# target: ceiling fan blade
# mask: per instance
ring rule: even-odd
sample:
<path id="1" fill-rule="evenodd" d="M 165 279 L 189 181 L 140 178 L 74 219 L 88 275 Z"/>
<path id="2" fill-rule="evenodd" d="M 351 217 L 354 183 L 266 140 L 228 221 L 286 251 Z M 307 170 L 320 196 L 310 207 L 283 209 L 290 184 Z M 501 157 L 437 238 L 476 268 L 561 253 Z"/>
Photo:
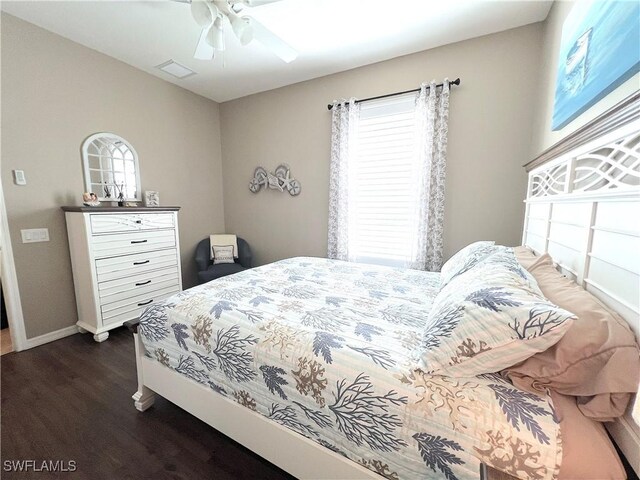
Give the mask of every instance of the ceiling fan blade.
<path id="1" fill-rule="evenodd" d="M 243 17 L 248 19 L 253 31 L 253 38 L 261 43 L 288 64 L 297 58 L 298 54 L 293 48 L 255 19 L 251 17 Z"/>
<path id="2" fill-rule="evenodd" d="M 207 42 L 207 36 L 212 26 L 210 25 L 203 28 L 201 32 L 199 40 L 194 53 L 194 58 L 202 60 L 212 60 L 214 57 L 215 51 L 213 47 Z"/>

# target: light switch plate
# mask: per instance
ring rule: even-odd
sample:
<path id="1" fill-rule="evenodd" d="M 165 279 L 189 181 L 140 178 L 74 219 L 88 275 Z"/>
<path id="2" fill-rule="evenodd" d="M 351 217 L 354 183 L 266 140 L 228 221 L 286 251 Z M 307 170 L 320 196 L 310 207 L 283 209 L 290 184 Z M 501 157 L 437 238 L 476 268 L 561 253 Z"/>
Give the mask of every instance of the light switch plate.
<path id="1" fill-rule="evenodd" d="M 49 242 L 49 233 L 47 228 L 40 228 L 38 229 L 25 229 L 21 230 L 22 242 L 23 243 Z"/>
<path id="2" fill-rule="evenodd" d="M 27 184 L 25 174 L 23 170 L 13 170 L 14 180 L 15 184 L 18 185 L 23 186 Z"/>

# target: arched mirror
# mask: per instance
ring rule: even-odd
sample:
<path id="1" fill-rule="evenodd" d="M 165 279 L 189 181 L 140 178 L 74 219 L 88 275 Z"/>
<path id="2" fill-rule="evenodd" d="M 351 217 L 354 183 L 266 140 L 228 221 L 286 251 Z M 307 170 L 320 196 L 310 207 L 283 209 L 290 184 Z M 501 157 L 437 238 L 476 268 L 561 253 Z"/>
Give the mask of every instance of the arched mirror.
<path id="1" fill-rule="evenodd" d="M 95 193 L 101 201 L 118 201 L 121 193 L 123 201 L 141 201 L 141 196 L 139 166 L 137 154 L 133 146 L 120 136 L 110 133 L 96 133 L 87 138 L 82 145 L 85 185 L 86 191 Z"/>

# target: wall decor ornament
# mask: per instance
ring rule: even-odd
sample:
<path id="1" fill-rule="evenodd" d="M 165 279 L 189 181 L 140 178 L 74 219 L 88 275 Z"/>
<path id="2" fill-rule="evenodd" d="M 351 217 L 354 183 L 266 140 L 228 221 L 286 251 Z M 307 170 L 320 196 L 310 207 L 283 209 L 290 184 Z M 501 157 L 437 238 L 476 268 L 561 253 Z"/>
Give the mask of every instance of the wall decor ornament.
<path id="1" fill-rule="evenodd" d="M 268 172 L 265 168 L 258 166 L 254 172 L 254 176 L 249 183 L 249 190 L 253 193 L 257 193 L 262 187 L 277 190 L 283 193 L 286 189 L 291 196 L 296 196 L 300 194 L 301 190 L 301 183 L 297 180 L 290 177 L 290 167 L 286 164 L 280 164 L 273 173 Z"/>

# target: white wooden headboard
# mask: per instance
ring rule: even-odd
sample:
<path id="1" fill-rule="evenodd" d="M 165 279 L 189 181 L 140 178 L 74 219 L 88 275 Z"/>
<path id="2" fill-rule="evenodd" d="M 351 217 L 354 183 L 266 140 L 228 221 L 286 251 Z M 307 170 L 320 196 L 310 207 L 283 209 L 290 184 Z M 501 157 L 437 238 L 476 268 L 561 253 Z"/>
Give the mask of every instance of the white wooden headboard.
<path id="1" fill-rule="evenodd" d="M 626 116 L 620 121 L 620 109 L 598 119 L 583 129 L 568 147 L 559 144 L 528 165 L 529 175 L 523 238 L 523 243 L 538 253 L 548 252 L 559 265 L 561 271 L 626 319 L 638 338 L 640 338 L 640 121 L 638 111 L 640 100 L 637 94 L 634 101 L 625 103 Z M 633 402 L 627 414 L 618 421 L 606 425 L 612 436 L 635 470 L 640 476 L 640 397 Z M 597 127 L 604 117 L 609 128 Z"/>

